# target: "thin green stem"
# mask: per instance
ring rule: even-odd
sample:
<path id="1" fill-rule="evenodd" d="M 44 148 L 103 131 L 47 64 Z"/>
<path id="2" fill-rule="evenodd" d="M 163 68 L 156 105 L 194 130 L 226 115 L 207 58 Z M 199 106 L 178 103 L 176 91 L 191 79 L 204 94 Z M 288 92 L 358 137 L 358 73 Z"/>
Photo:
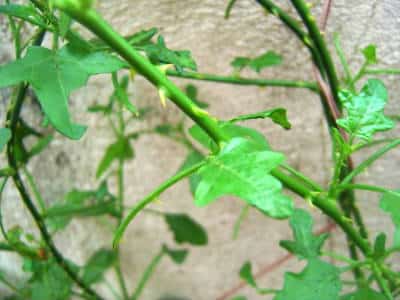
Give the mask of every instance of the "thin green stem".
<path id="1" fill-rule="evenodd" d="M 26 178 L 36 200 L 38 205 L 39 205 L 41 213 L 44 214 L 46 210 L 46 207 L 45 202 L 42 197 L 40 192 L 32 175 L 29 171 L 25 165 L 24 167 L 23 165 L 22 170 Z"/>
<path id="2" fill-rule="evenodd" d="M 167 78 L 160 69 L 150 63 L 147 59 L 142 56 L 118 33 L 92 9 L 83 9 L 72 0 L 65 1 L 55 1 L 55 5 L 61 9 L 94 33 L 110 46 L 115 51 L 129 62 L 132 67 L 146 78 L 160 91 L 161 91 L 179 107 L 183 111 L 206 131 L 217 144 L 227 139 L 223 133 L 218 128 L 218 123 L 216 119 L 210 118 L 207 112 L 198 107 L 188 98 L 186 94 Z"/>
<path id="3" fill-rule="evenodd" d="M 375 262 L 371 262 L 373 263 L 371 264 L 374 277 L 379 287 L 384 293 L 389 300 L 393 300 L 393 297 L 391 292 L 390 291 L 387 283 L 378 264 L 375 263 Z"/>
<path id="4" fill-rule="evenodd" d="M 274 79 L 252 78 L 245 78 L 237 76 L 225 76 L 210 74 L 186 71 L 178 72 L 174 70 L 167 70 L 166 74 L 169 76 L 204 81 L 208 81 L 222 83 L 241 85 L 252 85 L 264 87 L 268 86 L 277 87 L 300 88 L 304 88 L 309 89 L 315 92 L 319 90 L 317 85 L 315 82 L 305 81 L 292 80 Z"/>
<path id="5" fill-rule="evenodd" d="M 232 239 L 237 239 L 240 229 L 241 225 L 243 221 L 247 215 L 251 206 L 250 204 L 246 203 L 241 210 L 239 216 L 235 222 L 232 237 Z"/>
<path id="6" fill-rule="evenodd" d="M 341 184 L 344 185 L 351 183 L 351 180 L 362 172 L 374 162 L 379 158 L 385 154 L 387 152 L 400 145 L 400 140 L 398 139 L 386 145 L 374 153 L 359 165 L 342 180 Z"/>
<path id="7" fill-rule="evenodd" d="M 280 165 L 280 166 L 294 176 L 301 180 L 311 188 L 315 191 L 320 192 L 324 191 L 323 190 L 323 188 L 314 181 L 309 179 L 307 176 L 305 176 L 300 172 L 293 168 L 289 165 L 285 163 L 284 163 Z"/>
<path id="8" fill-rule="evenodd" d="M 392 69 L 390 68 L 386 69 L 382 68 L 384 69 L 365 69 L 364 72 L 365 74 L 372 75 L 400 75 L 400 69 Z"/>
<path id="9" fill-rule="evenodd" d="M 204 165 L 206 163 L 203 161 L 188 168 L 183 170 L 165 181 L 158 187 L 153 191 L 141 200 L 134 206 L 121 223 L 115 233 L 113 243 L 113 247 L 116 248 L 124 232 L 129 224 L 141 210 L 153 201 L 156 200 L 159 195 L 167 189 L 179 181 L 192 174 Z"/>
<path id="10" fill-rule="evenodd" d="M 375 186 L 364 184 L 344 184 L 346 185 L 340 184 L 337 188 L 339 191 L 348 190 L 348 189 L 353 190 L 363 190 L 375 192 L 380 193 L 385 193 L 387 192 L 395 194 L 400 196 L 399 194 L 395 192 L 383 187 Z"/>
<path id="11" fill-rule="evenodd" d="M 335 48 L 341 62 L 345 75 L 345 80 L 349 87 L 352 92 L 355 92 L 356 90 L 352 80 L 352 76 L 349 65 L 346 58 L 343 50 L 341 44 L 340 38 L 338 33 L 334 33 L 334 42 Z"/>
<path id="12" fill-rule="evenodd" d="M 312 15 L 306 3 L 302 0 L 291 0 L 292 4 L 293 4 L 304 23 L 308 30 L 309 35 L 319 54 L 323 65 L 327 75 L 331 90 L 337 106 L 340 108 L 341 106 L 338 96 L 339 88 L 339 84 L 334 64 L 324 39 L 319 29 L 315 19 Z"/>
<path id="13" fill-rule="evenodd" d="M 160 252 L 155 255 L 143 273 L 133 293 L 132 297 L 130 297 L 130 300 L 138 300 L 146 284 L 157 267 L 161 261 L 161 260 L 164 255 L 164 251 L 162 248 Z"/>

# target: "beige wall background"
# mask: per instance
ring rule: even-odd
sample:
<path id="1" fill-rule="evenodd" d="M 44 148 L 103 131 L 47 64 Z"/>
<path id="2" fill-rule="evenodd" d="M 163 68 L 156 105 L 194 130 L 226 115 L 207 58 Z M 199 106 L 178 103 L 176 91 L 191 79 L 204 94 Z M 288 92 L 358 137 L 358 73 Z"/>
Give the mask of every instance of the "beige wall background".
<path id="1" fill-rule="evenodd" d="M 238 0 L 229 20 L 222 18 L 227 1 L 164 0 L 99 1 L 97 5 L 100 11 L 123 35 L 152 27 L 159 28 L 170 48 L 191 50 L 201 72 L 231 74 L 232 70 L 229 63 L 235 56 L 256 56 L 268 50 L 278 51 L 284 58 L 284 65 L 263 71 L 260 77 L 312 80 L 311 67 L 308 53 L 286 28 L 272 15 L 266 16 L 260 6 L 249 0 Z M 205 226 L 209 235 L 209 243 L 207 247 L 192 248 L 186 262 L 181 266 L 174 265 L 168 258 L 164 259 L 145 290 L 142 299 L 159 299 L 167 295 L 175 295 L 185 299 L 205 300 L 216 299 L 239 282 L 238 272 L 244 261 L 250 260 L 256 272 L 286 254 L 278 245 L 279 240 L 292 238 L 287 222 L 271 220 L 252 210 L 244 222 L 237 240 L 231 238 L 233 225 L 243 205 L 238 199 L 226 197 L 205 208 L 195 208 L 186 182 L 181 182 L 161 196 L 162 202 L 154 207 L 160 210 L 188 213 Z M 285 132 L 268 121 L 255 121 L 247 124 L 265 133 L 274 148 L 285 153 L 290 163 L 322 184 L 327 184 L 330 174 L 330 145 L 318 97 L 307 90 L 296 89 L 245 87 L 201 82 L 197 82 L 200 99 L 210 103 L 210 112 L 221 119 L 226 119 L 241 113 L 248 113 L 280 106 L 288 109 L 288 116 L 294 128 Z M 93 102 L 105 102 L 112 90 L 107 76 L 100 76 L 91 80 L 89 85 L 71 96 L 71 110 L 76 121 L 88 125 L 88 131 L 81 141 L 70 141 L 58 135 L 49 148 L 30 163 L 29 168 L 38 179 L 39 187 L 48 203 L 54 202 L 72 188 L 89 189 L 98 185 L 95 179 L 96 167 L 113 135 L 106 120 L 86 112 L 86 107 Z M 332 47 L 332 32 L 339 32 L 352 69 L 356 71 L 362 62 L 359 49 L 372 42 L 378 45 L 379 66 L 400 68 L 400 2 L 395 0 L 368 1 L 358 0 L 335 0 L 325 36 Z M 147 135 L 134 142 L 136 159 L 126 165 L 126 193 L 127 205 L 132 205 L 178 169 L 187 151 L 183 147 L 165 138 Z M 142 213 L 127 231 L 121 248 L 123 267 L 131 291 L 139 277 L 163 242 L 172 244 L 172 238 L 162 219 Z M 63 232 L 56 237 L 56 243 L 65 255 L 80 265 L 98 248 L 111 246 L 112 234 L 105 225 L 94 219 L 76 220 Z M 165 110 L 160 106 L 156 91 L 142 78 L 138 77 L 131 87 L 131 98 L 139 107 L 149 103 L 156 107 L 148 120 L 133 125 L 132 129 L 147 128 L 163 121 L 177 121 L 178 111 L 170 102 Z M 360 182 L 380 184 L 390 188 L 399 188 L 400 168 L 400 151 L 395 149 L 360 178 Z M 13 186 L 9 184 L 5 192 L 2 207 L 7 228 L 18 224 L 35 233 L 34 227 Z M 378 210 L 378 195 L 359 193 L 360 205 L 373 235 L 382 230 L 392 230 L 390 219 Z M 302 266 L 293 258 L 276 271 L 260 278 L 260 286 L 281 288 L 284 270 L 298 270 Z M 390 99 L 388 111 L 399 114 L 400 85 L 398 76 L 382 76 L 389 89 Z M 13 278 L 21 278 L 20 261 L 15 255 L 0 253 L 0 266 Z M 5 62 L 12 58 L 12 49 L 4 17 L 1 21 L 0 61 Z M 343 234 L 335 230 L 328 244 L 331 249 L 346 253 Z M 39 124 L 38 107 L 27 104 L 23 113 L 28 122 Z M 4 120 L 8 91 L 3 89 L 0 108 L 1 119 Z M 308 208 L 314 212 L 317 223 L 316 228 L 322 228 L 328 222 L 317 210 Z M 248 287 L 238 293 L 252 299 L 269 299 L 257 295 Z M 104 286 L 97 287 L 109 299 L 113 298 Z M 107 279 L 116 285 L 114 273 L 108 272 Z M 292 13 L 287 1 L 276 1 Z M 190 81 L 173 79 L 181 87 Z M 399 134 L 399 127 L 394 131 L 385 135 L 394 137 Z M 357 154 L 356 161 L 362 160 L 368 153 Z M 304 206 L 300 199 L 296 199 L 296 206 Z M 250 71 L 242 75 L 256 76 Z M 313 10 L 318 15 L 319 4 Z M 7 293 L 3 288 L 0 297 Z M 115 190 L 114 182 L 110 187 Z"/>

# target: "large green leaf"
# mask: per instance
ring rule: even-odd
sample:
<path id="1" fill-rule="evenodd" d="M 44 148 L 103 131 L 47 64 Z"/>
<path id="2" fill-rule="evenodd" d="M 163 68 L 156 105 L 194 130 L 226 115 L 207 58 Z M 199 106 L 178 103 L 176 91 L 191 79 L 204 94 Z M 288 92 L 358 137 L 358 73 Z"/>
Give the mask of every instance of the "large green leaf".
<path id="1" fill-rule="evenodd" d="M 207 233 L 201 225 L 187 215 L 185 214 L 178 214 L 168 213 L 163 216 L 165 216 L 165 220 L 168 225 L 169 229 L 173 232 L 174 240 L 179 244 L 186 242 L 193 245 L 206 245 L 208 241 Z"/>
<path id="2" fill-rule="evenodd" d="M 198 173 L 202 178 L 196 190 L 195 197 L 195 203 L 200 206 L 207 205 L 223 195 L 233 195 L 241 198 L 270 216 L 276 218 L 285 218 L 291 215 L 293 208 L 293 204 L 290 198 L 281 193 L 282 187 L 282 183 L 268 173 L 284 161 L 284 155 L 280 153 L 270 151 L 260 150 L 259 145 L 249 140 L 242 138 L 233 138 L 217 155 L 209 157 L 205 166 L 199 169 Z"/>
<path id="3" fill-rule="evenodd" d="M 337 267 L 317 259 L 311 259 L 304 270 L 300 273 L 293 273 L 289 272 L 285 273 L 284 286 L 282 290 L 274 297 L 274 300 L 314 300 L 318 299 L 329 300 L 339 300 L 339 293 L 341 289 L 340 271 Z"/>
<path id="4" fill-rule="evenodd" d="M 93 254 L 83 268 L 83 273 L 82 280 L 87 284 L 92 284 L 101 281 L 106 270 L 112 266 L 116 260 L 117 257 L 115 252 L 111 250 L 104 249 L 100 249 Z"/>
<path id="5" fill-rule="evenodd" d="M 278 65 L 282 63 L 282 57 L 278 54 L 272 51 L 267 51 L 267 52 L 259 56 L 254 58 L 242 57 L 236 57 L 231 63 L 232 66 L 239 71 L 246 67 L 250 68 L 258 73 L 264 68 L 273 66 Z"/>
<path id="6" fill-rule="evenodd" d="M 369 141 L 374 133 L 391 129 L 394 127 L 395 123 L 384 115 L 384 109 L 388 98 L 386 89 L 383 83 L 377 79 L 369 79 L 367 83 L 362 89 L 360 93 L 356 95 L 348 91 L 341 91 L 339 95 L 340 99 L 343 104 L 346 113 L 344 117 L 337 120 L 337 124 L 344 129 L 353 137 L 357 137 L 364 140 Z"/>
<path id="7" fill-rule="evenodd" d="M 380 202 L 380 208 L 391 216 L 393 222 L 395 226 L 394 243 L 395 246 L 400 246 L 400 190 L 395 191 L 397 192 L 387 192 L 383 194 L 381 199 Z"/>
<path id="8" fill-rule="evenodd" d="M 0 128 L 0 152 L 1 152 L 6 144 L 7 144 L 11 137 L 11 131 L 7 128 Z"/>
<path id="9" fill-rule="evenodd" d="M 44 112 L 54 127 L 60 132 L 66 136 L 73 139 L 79 139 L 85 131 L 85 127 L 72 122 L 68 109 L 68 98 L 71 92 L 85 85 L 90 75 L 113 72 L 122 68 L 125 64 L 117 58 L 104 52 L 95 52 L 91 53 L 75 46 L 68 45 L 57 51 L 52 51 L 49 49 L 34 46 L 29 48 L 26 55 L 21 59 L 9 63 L 0 67 L 0 87 L 3 87 L 16 84 L 23 81 L 29 82 L 38 97 L 39 101 Z"/>
<path id="10" fill-rule="evenodd" d="M 304 210 L 296 209 L 290 218 L 290 225 L 292 229 L 294 237 L 294 241 L 281 241 L 279 244 L 290 252 L 296 255 L 301 259 L 308 259 L 320 256 L 321 247 L 324 245 L 323 244 L 328 236 L 328 234 L 322 234 L 318 236 L 315 236 L 312 231 L 313 227 L 313 220 L 309 213 Z"/>
<path id="11" fill-rule="evenodd" d="M 340 300 L 387 300 L 387 297 L 386 297 L 380 293 L 376 292 L 376 291 L 369 288 L 363 288 L 359 290 L 358 291 L 341 296 Z"/>

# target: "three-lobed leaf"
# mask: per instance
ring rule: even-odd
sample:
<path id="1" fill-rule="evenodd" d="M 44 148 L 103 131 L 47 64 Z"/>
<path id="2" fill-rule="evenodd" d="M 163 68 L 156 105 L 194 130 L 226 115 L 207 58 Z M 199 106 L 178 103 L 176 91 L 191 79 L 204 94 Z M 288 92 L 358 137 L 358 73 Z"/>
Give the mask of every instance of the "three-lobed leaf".
<path id="1" fill-rule="evenodd" d="M 388 130 L 394 128 L 394 122 L 384 115 L 384 109 L 388 99 L 386 87 L 379 79 L 369 79 L 359 94 L 354 94 L 348 91 L 341 91 L 339 95 L 341 101 L 347 114 L 342 118 L 337 120 L 337 124 L 348 132 L 351 137 L 357 137 L 366 141 L 369 141 L 376 132 Z"/>
<path id="2" fill-rule="evenodd" d="M 272 51 L 267 51 L 267 52 L 259 56 L 254 58 L 242 57 L 237 57 L 231 62 L 231 66 L 235 68 L 236 70 L 241 71 L 243 68 L 248 67 L 257 72 L 258 73 L 263 69 L 267 67 L 275 66 L 276 65 L 280 65 L 282 62 L 282 56 Z"/>
<path id="3" fill-rule="evenodd" d="M 208 239 L 207 234 L 203 227 L 198 223 L 187 215 L 186 214 L 182 214 L 166 213 L 164 216 L 169 228 L 172 232 L 174 236 L 174 240 L 179 244 L 183 243 L 187 243 L 198 246 L 208 244 Z"/>
<path id="4" fill-rule="evenodd" d="M 293 205 L 292 201 L 289 197 L 282 194 L 282 183 L 268 173 L 280 165 L 284 160 L 284 155 L 280 153 L 264 150 L 260 150 L 258 145 L 244 138 L 233 138 L 230 142 L 226 144 L 220 152 L 216 155 L 208 157 L 206 164 L 198 170 L 201 180 L 195 192 L 195 203 L 200 206 L 206 205 L 225 195 L 230 195 L 239 197 L 251 205 L 256 207 L 268 215 L 275 218 L 285 218 L 291 215 L 293 209 Z"/>
<path id="5" fill-rule="evenodd" d="M 280 244 L 283 248 L 296 255 L 301 259 L 309 259 L 314 258 L 319 256 L 323 245 L 329 234 L 323 234 L 316 236 L 312 233 L 313 225 L 313 220 L 309 213 L 304 210 L 300 209 L 296 209 L 290 218 L 290 225 L 293 231 L 294 241 L 281 241 Z"/>
<path id="6" fill-rule="evenodd" d="M 85 85 L 89 77 L 96 74 L 113 72 L 122 68 L 125 64 L 117 58 L 104 52 L 89 52 L 80 47 L 69 44 L 58 51 L 52 51 L 46 48 L 34 46 L 28 48 L 26 55 L 22 58 L 4 65 L 0 67 L 0 87 L 10 86 L 25 81 L 29 82 L 38 98 L 44 113 L 50 122 L 59 132 L 72 139 L 79 139 L 85 131 L 85 127 L 74 123 L 71 119 L 68 108 L 68 99 L 71 92 Z"/>
<path id="7" fill-rule="evenodd" d="M 328 300 L 339 300 L 339 293 L 341 289 L 340 270 L 336 267 L 330 264 L 315 258 L 308 261 L 308 263 L 304 270 L 300 273 L 293 273 L 289 272 L 285 273 L 283 289 L 277 293 L 273 300 L 286 300 L 290 299 L 313 300 L 319 299 Z"/>

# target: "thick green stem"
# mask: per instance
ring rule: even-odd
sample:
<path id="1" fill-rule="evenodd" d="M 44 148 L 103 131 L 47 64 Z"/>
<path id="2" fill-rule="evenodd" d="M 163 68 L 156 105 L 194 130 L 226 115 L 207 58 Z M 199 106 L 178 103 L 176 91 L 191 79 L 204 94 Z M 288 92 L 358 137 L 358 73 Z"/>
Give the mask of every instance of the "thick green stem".
<path id="1" fill-rule="evenodd" d="M 169 76 L 190 79 L 215 82 L 232 84 L 241 85 L 252 85 L 264 87 L 268 86 L 277 87 L 304 88 L 306 88 L 316 92 L 318 91 L 318 87 L 316 83 L 307 81 L 288 80 L 278 79 L 249 78 L 244 78 L 236 76 L 225 76 L 210 74 L 203 73 L 191 72 L 186 71 L 178 72 L 174 70 L 167 70 L 166 74 Z"/>

